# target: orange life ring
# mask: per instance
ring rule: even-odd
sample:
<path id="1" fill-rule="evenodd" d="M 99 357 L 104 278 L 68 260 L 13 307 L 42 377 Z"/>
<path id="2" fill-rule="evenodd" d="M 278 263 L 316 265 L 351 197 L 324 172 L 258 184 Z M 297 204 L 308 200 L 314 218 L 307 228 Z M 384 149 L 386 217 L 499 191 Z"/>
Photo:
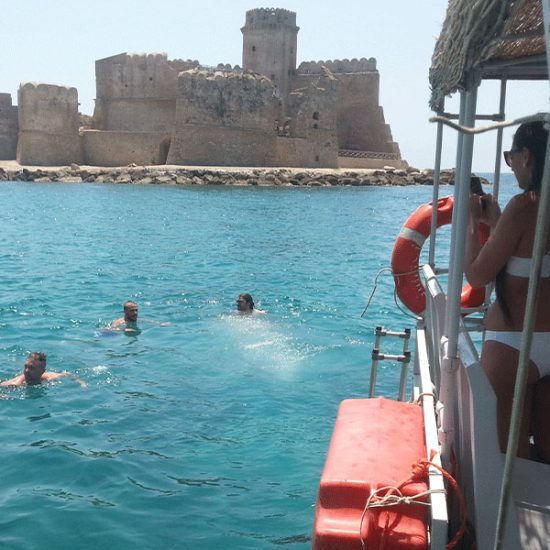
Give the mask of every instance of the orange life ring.
<path id="1" fill-rule="evenodd" d="M 432 202 L 418 207 L 404 224 L 397 237 L 392 254 L 391 266 L 397 294 L 402 302 L 415 314 L 421 314 L 426 307 L 425 290 L 420 279 L 419 268 L 419 256 L 423 244 L 430 234 L 432 211 Z M 479 307 L 485 299 L 485 287 L 479 288 L 473 288 L 468 283 L 462 288 L 461 299 L 461 307 Z M 452 218 L 453 202 L 453 196 L 440 198 L 437 203 L 437 227 L 449 224 Z M 480 242 L 484 245 L 489 235 L 489 228 L 484 224 L 480 224 Z"/>

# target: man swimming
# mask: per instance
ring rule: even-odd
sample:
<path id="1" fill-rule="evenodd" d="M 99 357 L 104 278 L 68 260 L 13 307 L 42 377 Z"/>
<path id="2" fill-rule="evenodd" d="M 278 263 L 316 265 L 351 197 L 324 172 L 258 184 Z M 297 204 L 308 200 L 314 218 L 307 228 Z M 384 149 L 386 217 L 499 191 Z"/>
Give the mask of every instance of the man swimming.
<path id="1" fill-rule="evenodd" d="M 63 377 L 70 377 L 79 383 L 81 387 L 87 387 L 86 383 L 78 378 L 73 374 L 66 371 L 60 372 L 46 372 L 46 367 L 47 357 L 45 353 L 37 352 L 30 352 L 24 364 L 23 373 L 11 379 L 1 382 L 0 386 L 16 386 L 35 385 L 45 381 L 50 381 L 59 379 Z"/>
<path id="2" fill-rule="evenodd" d="M 137 325 L 138 321 L 138 303 L 131 301 L 127 301 L 123 306 L 124 317 L 113 320 L 106 328 L 107 331 L 123 331 L 126 333 L 134 333 L 138 334 L 141 332 Z M 142 318 L 139 322 L 152 324 L 160 326 L 169 326 L 170 322 L 164 322 Z"/>
<path id="3" fill-rule="evenodd" d="M 120 330 L 125 330 L 134 332 L 138 332 L 140 330 L 137 328 L 138 314 L 138 304 L 132 301 L 127 301 L 123 306 L 124 317 L 114 320 L 108 325 L 107 329 Z"/>
<path id="4" fill-rule="evenodd" d="M 253 299 L 251 295 L 247 293 L 241 293 L 236 300 L 237 310 L 240 314 L 253 314 L 251 313 L 262 314 L 266 312 L 262 310 L 256 309 L 255 308 Z"/>

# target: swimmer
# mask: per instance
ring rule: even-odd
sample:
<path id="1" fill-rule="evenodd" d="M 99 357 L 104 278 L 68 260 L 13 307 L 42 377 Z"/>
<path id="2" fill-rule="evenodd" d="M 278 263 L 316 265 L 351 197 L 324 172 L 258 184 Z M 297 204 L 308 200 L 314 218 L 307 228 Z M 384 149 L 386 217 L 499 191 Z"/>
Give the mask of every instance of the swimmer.
<path id="1" fill-rule="evenodd" d="M 16 386 L 35 385 L 45 381 L 50 381 L 59 379 L 63 377 L 68 377 L 73 379 L 79 383 L 81 387 L 87 387 L 86 383 L 78 378 L 73 374 L 66 371 L 60 372 L 46 372 L 46 365 L 47 357 L 45 353 L 37 352 L 30 352 L 24 364 L 23 373 L 11 379 L 1 382 L 0 386 Z"/>
<path id="2" fill-rule="evenodd" d="M 140 331 L 137 325 L 138 319 L 138 303 L 131 301 L 127 301 L 123 306 L 124 317 L 112 321 L 105 329 L 115 331 L 122 330 L 128 333 L 139 333 Z M 167 326 L 171 323 L 165 322 L 161 322 L 145 319 L 141 319 L 141 323 L 147 323 L 156 324 L 160 326 Z"/>
<path id="3" fill-rule="evenodd" d="M 243 293 L 238 296 L 236 302 L 238 314 L 264 314 L 267 313 L 263 310 L 255 309 L 253 299 L 251 295 L 247 293 Z"/>
<path id="4" fill-rule="evenodd" d="M 125 330 L 127 329 L 131 331 L 137 332 L 138 308 L 138 304 L 132 301 L 127 301 L 123 306 L 124 317 L 114 320 L 109 324 L 107 328 L 114 330 Z"/>

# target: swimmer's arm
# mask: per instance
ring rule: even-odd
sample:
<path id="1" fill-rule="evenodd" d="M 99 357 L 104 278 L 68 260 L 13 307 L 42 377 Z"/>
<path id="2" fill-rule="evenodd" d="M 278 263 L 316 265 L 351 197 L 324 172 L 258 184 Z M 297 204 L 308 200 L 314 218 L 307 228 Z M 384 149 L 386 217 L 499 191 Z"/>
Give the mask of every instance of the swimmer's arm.
<path id="1" fill-rule="evenodd" d="M 123 318 L 121 318 L 114 320 L 105 327 L 108 329 L 119 329 L 125 326 L 125 322 Z"/>
<path id="2" fill-rule="evenodd" d="M 42 380 L 56 380 L 60 378 L 67 377 L 72 379 L 75 381 L 83 388 L 87 387 L 87 383 L 79 378 L 74 374 L 67 371 L 61 372 L 45 372 L 42 377 Z"/>
<path id="3" fill-rule="evenodd" d="M 139 323 L 144 323 L 153 324 L 159 326 L 169 326 L 172 324 L 169 322 L 165 322 L 148 319 L 139 318 Z"/>
<path id="4" fill-rule="evenodd" d="M 2 382 L 0 382 L 0 386 L 7 387 L 19 386 L 23 385 L 23 382 L 24 378 L 21 374 L 11 379 L 6 380 Z"/>

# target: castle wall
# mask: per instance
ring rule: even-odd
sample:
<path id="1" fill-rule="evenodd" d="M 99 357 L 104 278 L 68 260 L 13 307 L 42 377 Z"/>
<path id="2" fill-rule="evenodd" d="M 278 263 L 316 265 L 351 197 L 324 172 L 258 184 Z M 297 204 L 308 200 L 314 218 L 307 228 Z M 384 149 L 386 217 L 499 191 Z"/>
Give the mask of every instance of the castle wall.
<path id="1" fill-rule="evenodd" d="M 408 163 L 400 158 L 399 154 L 381 153 L 375 153 L 364 155 L 352 154 L 358 151 L 342 151 L 341 149 L 338 159 L 338 165 L 340 168 L 353 169 L 383 169 L 390 167 L 397 169 L 408 169 Z"/>
<path id="2" fill-rule="evenodd" d="M 305 138 L 301 138 L 297 137 L 293 138 L 278 137 L 275 146 L 275 153 L 276 161 L 270 166 L 293 167 L 316 168 L 338 168 L 338 159 L 336 150 Z"/>
<path id="3" fill-rule="evenodd" d="M 25 83 L 18 89 L 18 98 L 19 132 L 17 150 L 17 160 L 20 164 L 37 165 L 63 165 L 73 163 L 80 163 L 82 159 L 82 147 L 79 130 L 78 96 L 76 88 L 44 84 Z"/>
<path id="4" fill-rule="evenodd" d="M 175 99 L 145 99 L 136 98 L 132 99 L 121 99 L 97 100 L 92 124 L 94 129 L 110 131 L 142 132 L 146 131 L 159 132 L 171 132 L 174 126 L 175 116 Z"/>
<path id="5" fill-rule="evenodd" d="M 208 166 L 276 166 L 274 158 L 276 136 L 272 133 L 267 133 L 257 130 L 249 130 L 241 128 L 210 128 L 206 126 L 188 126 L 184 134 L 178 133 L 174 136 L 166 164 L 174 164 Z"/>
<path id="6" fill-rule="evenodd" d="M 297 70 L 297 74 L 293 84 L 294 88 L 303 86 L 308 82 L 313 82 L 326 67 L 340 83 L 340 94 L 337 104 L 338 145 L 340 149 L 356 151 L 367 151 L 400 154 L 398 146 L 393 140 L 389 126 L 385 123 L 383 111 L 379 104 L 379 74 L 376 68 L 376 61 L 372 59 L 359 59 L 301 63 Z"/>
<path id="7" fill-rule="evenodd" d="M 296 13 L 282 9 L 255 9 L 247 11 L 245 25 L 241 29 L 243 36 L 243 69 L 253 71 L 264 75 L 272 80 L 279 90 L 284 110 L 286 106 L 286 99 L 290 90 L 290 83 L 296 69 L 297 43 L 297 34 L 299 29 L 296 25 Z"/>
<path id="8" fill-rule="evenodd" d="M 176 128 L 167 160 L 168 164 L 259 166 L 273 166 L 274 146 L 276 136 L 275 123 L 279 115 L 280 104 L 273 94 L 274 87 L 270 80 L 262 76 L 238 72 L 193 70 L 181 73 L 179 78 L 176 119 Z"/>
<path id="9" fill-rule="evenodd" d="M 96 61 L 96 103 L 93 119 L 93 128 L 101 130 L 148 132 L 172 132 L 175 118 L 175 104 L 178 73 L 198 65 L 197 61 L 184 60 L 167 61 L 167 54 L 154 54 L 142 55 L 122 53 L 118 55 Z"/>
<path id="10" fill-rule="evenodd" d="M 11 94 L 7 93 L 0 93 L 0 160 L 12 160 L 16 158 L 17 143 L 18 135 L 18 108 L 12 105 L 12 101 Z"/>
<path id="11" fill-rule="evenodd" d="M 141 165 L 149 165 L 164 164 L 166 160 L 163 150 L 163 143 L 167 143 L 171 138 L 170 134 L 159 132 L 134 132 L 112 131 L 84 130 L 82 133 L 84 153 L 84 164 L 100 166 L 123 166 L 133 163 Z"/>
<path id="12" fill-rule="evenodd" d="M 329 75 L 324 75 L 318 78 L 306 88 L 295 91 L 289 95 L 288 104 L 291 117 L 289 131 L 290 136 L 294 138 L 294 144 L 286 148 L 283 140 L 278 140 L 279 144 L 278 160 L 279 165 L 315 167 L 338 167 L 338 146 L 336 101 L 339 95 L 339 82 Z"/>

